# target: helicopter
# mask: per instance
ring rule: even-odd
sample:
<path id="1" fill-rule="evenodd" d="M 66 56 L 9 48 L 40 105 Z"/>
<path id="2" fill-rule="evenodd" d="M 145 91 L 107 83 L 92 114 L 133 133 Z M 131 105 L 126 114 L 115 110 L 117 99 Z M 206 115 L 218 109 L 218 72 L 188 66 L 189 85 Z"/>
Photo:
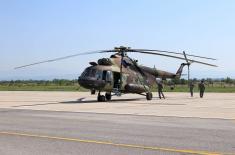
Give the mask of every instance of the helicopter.
<path id="1" fill-rule="evenodd" d="M 187 58 L 190 57 L 194 57 L 204 59 L 215 60 L 217 59 L 206 57 L 194 55 L 183 53 L 166 51 L 145 49 L 133 49 L 129 47 L 122 46 L 109 50 L 103 50 L 90 52 L 80 53 L 59 58 L 42 61 L 21 66 L 14 68 L 18 69 L 31 66 L 49 62 L 52 62 L 79 56 L 84 55 L 100 53 L 111 53 L 111 56 L 108 58 L 101 58 L 96 62 L 89 62 L 90 66 L 86 68 L 78 78 L 79 85 L 85 88 L 90 90 L 92 95 L 96 94 L 98 90 L 97 101 L 100 102 L 110 101 L 113 95 L 120 96 L 123 94 L 133 93 L 145 96 L 147 100 L 152 100 L 153 95 L 152 94 L 151 89 L 156 83 L 156 78 L 161 78 L 162 80 L 180 78 L 182 74 L 184 66 L 188 66 L 188 81 L 190 77 L 190 65 L 193 63 L 197 63 L 214 67 L 218 67 L 216 65 L 203 62 Z M 176 73 L 172 73 L 154 68 L 149 67 L 138 64 L 138 60 L 136 60 L 128 56 L 128 53 L 139 53 L 151 55 L 155 55 L 173 58 L 183 60 L 187 62 L 181 63 Z M 105 95 L 100 94 L 105 91 Z"/>

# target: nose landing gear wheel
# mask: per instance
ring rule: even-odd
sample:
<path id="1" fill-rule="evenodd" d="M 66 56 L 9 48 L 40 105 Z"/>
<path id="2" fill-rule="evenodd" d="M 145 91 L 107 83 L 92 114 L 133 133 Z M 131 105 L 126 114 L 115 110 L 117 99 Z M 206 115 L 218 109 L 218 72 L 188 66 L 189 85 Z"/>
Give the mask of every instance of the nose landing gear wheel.
<path id="1" fill-rule="evenodd" d="M 106 92 L 105 95 L 106 100 L 109 101 L 111 100 L 111 96 L 112 97 L 110 92 Z"/>
<path id="2" fill-rule="evenodd" d="M 146 99 L 148 100 L 152 100 L 152 94 L 153 93 L 149 92 L 147 93 L 146 94 Z"/>
<path id="3" fill-rule="evenodd" d="M 91 89 L 91 95 L 93 95 L 97 92 L 96 91 L 95 89 Z"/>

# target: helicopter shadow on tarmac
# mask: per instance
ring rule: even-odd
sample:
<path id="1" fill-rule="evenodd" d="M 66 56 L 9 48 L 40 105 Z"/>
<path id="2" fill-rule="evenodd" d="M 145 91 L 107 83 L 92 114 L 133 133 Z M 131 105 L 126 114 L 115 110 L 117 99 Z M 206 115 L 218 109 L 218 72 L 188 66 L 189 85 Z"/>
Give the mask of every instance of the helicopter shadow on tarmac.
<path id="1" fill-rule="evenodd" d="M 10 106 L 14 108 L 23 107 L 28 107 L 39 106 L 48 105 L 61 104 L 58 102 L 54 102 L 56 103 L 44 103 L 30 104 L 20 105 L 12 106 Z"/>
<path id="2" fill-rule="evenodd" d="M 141 104 L 158 105 L 186 105 L 184 104 L 178 104 L 164 103 L 160 102 L 159 98 L 157 97 L 153 97 L 154 101 L 158 101 L 156 102 L 145 102 L 147 101 L 143 98 L 139 97 L 140 98 L 123 99 L 113 99 L 110 101 L 102 102 L 98 102 L 98 101 L 94 99 L 84 100 L 87 98 L 83 97 L 76 100 L 70 101 L 54 102 L 43 103 L 29 104 L 20 105 L 12 106 L 13 108 L 26 107 L 41 106 L 63 104 L 86 104 L 99 103 L 103 104 L 102 103 L 108 104 L 115 103 L 121 103 L 119 104 L 126 103 L 131 103 L 133 101 L 144 101 L 142 102 L 133 102 L 136 104 Z M 42 102 L 41 100 L 40 102 Z"/>
<path id="3" fill-rule="evenodd" d="M 113 99 L 110 101 L 103 102 L 99 102 L 96 100 L 95 99 L 91 100 L 83 100 L 86 98 L 81 98 L 75 101 L 64 101 L 59 103 L 66 104 L 83 104 L 100 103 L 104 103 L 108 104 L 113 103 L 121 103 L 119 104 L 126 103 L 130 103 L 133 101 L 144 101 L 142 102 L 133 102 L 135 104 L 143 104 L 147 105 L 145 104 L 154 105 L 186 105 L 184 104 L 177 104 L 165 103 L 161 103 L 158 97 L 154 97 L 154 101 L 159 101 L 157 102 L 149 102 L 144 99 L 146 98 L 141 98 L 142 97 L 138 98 L 124 99 Z"/>
<path id="4" fill-rule="evenodd" d="M 105 103 L 120 102 L 124 103 L 126 102 L 133 101 L 137 101 L 142 99 L 143 98 L 122 99 L 114 99 L 110 101 L 104 102 L 99 102 L 96 100 L 83 100 L 86 98 L 80 98 L 78 99 L 73 101 L 69 101 L 55 102 L 42 103 L 30 104 L 26 104 L 22 105 L 10 106 L 14 108 L 25 107 L 41 106 L 51 105 L 62 104 L 82 104 L 97 103 Z M 40 102 L 42 102 L 41 100 Z"/>
<path id="5" fill-rule="evenodd" d="M 86 98 L 81 98 L 75 101 L 64 101 L 59 103 L 70 104 L 78 104 L 93 103 L 106 103 L 119 102 L 123 103 L 133 101 L 139 101 L 143 98 L 139 98 L 125 99 L 113 99 L 110 101 L 103 102 L 99 102 L 96 100 L 83 100 Z"/>

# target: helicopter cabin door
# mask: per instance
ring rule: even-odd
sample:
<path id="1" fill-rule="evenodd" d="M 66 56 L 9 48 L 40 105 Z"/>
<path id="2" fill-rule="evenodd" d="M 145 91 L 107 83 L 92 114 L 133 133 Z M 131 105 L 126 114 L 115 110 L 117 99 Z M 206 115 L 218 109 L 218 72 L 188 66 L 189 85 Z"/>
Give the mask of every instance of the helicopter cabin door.
<path id="1" fill-rule="evenodd" d="M 121 77 L 120 72 L 113 72 L 113 88 L 116 89 L 121 90 L 119 89 L 124 89 L 124 87 L 127 83 L 127 80 L 128 74 L 122 74 L 122 87 L 121 84 Z"/>

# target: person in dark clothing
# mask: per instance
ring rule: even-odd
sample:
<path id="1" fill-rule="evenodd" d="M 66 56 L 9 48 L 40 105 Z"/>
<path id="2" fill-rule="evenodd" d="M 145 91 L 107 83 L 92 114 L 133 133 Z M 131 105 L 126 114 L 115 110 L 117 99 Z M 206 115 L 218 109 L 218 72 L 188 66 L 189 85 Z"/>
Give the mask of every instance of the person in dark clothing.
<path id="1" fill-rule="evenodd" d="M 160 99 L 163 97 L 165 100 L 165 97 L 163 93 L 163 84 L 160 80 L 157 84 L 158 86 L 158 94 Z"/>
<path id="2" fill-rule="evenodd" d="M 193 97 L 194 82 L 192 80 L 189 85 L 191 97 Z"/>
<path id="3" fill-rule="evenodd" d="M 202 79 L 198 86 L 200 93 L 200 98 L 203 98 L 204 93 L 205 89 L 204 79 L 203 81 Z"/>

